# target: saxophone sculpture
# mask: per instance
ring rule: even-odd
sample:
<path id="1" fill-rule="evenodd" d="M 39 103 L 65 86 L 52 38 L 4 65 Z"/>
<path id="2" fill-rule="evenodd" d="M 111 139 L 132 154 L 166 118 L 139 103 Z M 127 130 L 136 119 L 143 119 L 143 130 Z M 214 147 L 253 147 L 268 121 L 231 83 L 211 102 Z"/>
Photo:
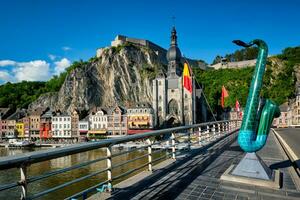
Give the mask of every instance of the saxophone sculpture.
<path id="1" fill-rule="evenodd" d="M 245 43 L 239 40 L 234 40 L 233 43 L 245 47 L 249 47 L 257 44 L 259 50 L 255 70 L 252 79 L 248 96 L 241 127 L 238 136 L 238 142 L 241 148 L 246 152 L 255 152 L 261 149 L 265 145 L 270 129 L 272 123 L 274 118 L 280 116 L 280 111 L 278 106 L 272 101 L 267 99 L 264 105 L 259 109 L 260 98 L 259 96 L 263 81 L 263 76 L 265 71 L 266 61 L 268 53 L 268 49 L 267 45 L 263 40 L 255 39 L 249 43 Z"/>

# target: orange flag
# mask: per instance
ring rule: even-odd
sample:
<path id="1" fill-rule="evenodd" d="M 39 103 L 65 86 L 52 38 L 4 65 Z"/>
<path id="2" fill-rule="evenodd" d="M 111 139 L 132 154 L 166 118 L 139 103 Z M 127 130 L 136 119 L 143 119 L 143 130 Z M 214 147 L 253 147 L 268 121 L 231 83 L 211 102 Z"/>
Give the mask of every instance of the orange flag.
<path id="1" fill-rule="evenodd" d="M 221 105 L 223 109 L 225 105 L 224 106 L 225 102 L 225 98 L 229 96 L 228 93 L 228 92 L 224 86 L 223 84 L 222 88 L 221 97 Z"/>
<path id="2" fill-rule="evenodd" d="M 192 92 L 192 79 L 190 73 L 189 67 L 187 63 L 184 63 L 183 76 L 183 84 L 184 88 L 186 88 L 191 94 Z"/>

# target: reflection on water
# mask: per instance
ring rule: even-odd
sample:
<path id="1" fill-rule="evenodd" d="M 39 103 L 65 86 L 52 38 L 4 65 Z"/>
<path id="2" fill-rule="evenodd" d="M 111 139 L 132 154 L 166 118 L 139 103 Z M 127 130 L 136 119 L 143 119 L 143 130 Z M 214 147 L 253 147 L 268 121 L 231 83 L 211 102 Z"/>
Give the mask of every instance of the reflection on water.
<path id="1" fill-rule="evenodd" d="M 72 155 L 38 163 L 31 165 L 28 169 L 29 178 L 30 177 L 38 175 L 51 171 L 71 166 L 85 161 L 94 160 L 106 156 L 106 149 L 100 149 L 91 151 Z M 87 166 L 48 178 L 44 180 L 34 182 L 29 184 L 29 195 L 45 190 L 83 176 L 106 168 L 106 162 L 105 160 Z M 42 197 L 39 199 L 63 199 L 74 194 L 103 181 L 106 180 L 106 173 L 102 173 L 88 179 L 56 191 L 56 192 Z M 0 171 L 0 185 L 15 182 L 20 179 L 20 174 L 19 169 L 11 169 Z M 127 171 L 143 164 L 147 163 L 147 157 L 130 163 L 115 169 L 112 172 L 114 177 Z M 137 151 L 113 158 L 112 163 L 121 163 L 139 156 L 145 155 L 147 151 Z M 18 188 L 0 192 L 0 199 L 20 199 L 20 189 Z M 23 149 L 8 149 L 0 147 L 0 156 L 11 156 L 25 153 L 36 149 L 27 150 Z M 114 150 L 113 154 L 116 153 L 120 150 Z M 157 157 L 162 155 L 162 154 L 154 156 Z M 122 181 L 120 179 L 116 182 Z"/>

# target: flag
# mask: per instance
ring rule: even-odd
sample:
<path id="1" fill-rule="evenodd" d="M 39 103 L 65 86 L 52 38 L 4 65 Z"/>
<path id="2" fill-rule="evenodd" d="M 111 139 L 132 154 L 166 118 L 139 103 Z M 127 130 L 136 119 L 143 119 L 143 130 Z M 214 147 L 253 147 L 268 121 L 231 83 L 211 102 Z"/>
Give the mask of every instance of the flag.
<path id="1" fill-rule="evenodd" d="M 223 84 L 222 88 L 221 97 L 221 104 L 222 108 L 224 108 L 225 100 L 225 98 L 229 96 L 228 93 L 228 92 L 224 86 Z"/>
<path id="2" fill-rule="evenodd" d="M 192 92 L 192 79 L 190 73 L 189 67 L 187 63 L 184 63 L 183 76 L 183 84 L 184 88 L 186 88 L 191 94 Z"/>
<path id="3" fill-rule="evenodd" d="M 236 100 L 235 107 L 236 111 L 239 112 L 240 112 L 240 105 L 238 101 L 239 100 Z"/>

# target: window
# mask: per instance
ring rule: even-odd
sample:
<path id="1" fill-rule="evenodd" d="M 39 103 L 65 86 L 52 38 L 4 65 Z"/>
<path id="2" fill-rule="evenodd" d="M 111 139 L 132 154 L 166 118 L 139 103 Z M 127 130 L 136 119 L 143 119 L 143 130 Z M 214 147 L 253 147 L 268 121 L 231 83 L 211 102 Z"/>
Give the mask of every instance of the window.
<path id="1" fill-rule="evenodd" d="M 162 111 L 161 105 L 160 107 L 159 105 L 158 111 Z"/>
<path id="2" fill-rule="evenodd" d="M 159 85 L 161 85 L 161 81 L 159 81 Z"/>
<path id="3" fill-rule="evenodd" d="M 161 94 L 159 97 L 159 100 L 162 100 Z"/>
<path id="4" fill-rule="evenodd" d="M 187 94 L 185 94 L 185 98 L 188 98 Z"/>

